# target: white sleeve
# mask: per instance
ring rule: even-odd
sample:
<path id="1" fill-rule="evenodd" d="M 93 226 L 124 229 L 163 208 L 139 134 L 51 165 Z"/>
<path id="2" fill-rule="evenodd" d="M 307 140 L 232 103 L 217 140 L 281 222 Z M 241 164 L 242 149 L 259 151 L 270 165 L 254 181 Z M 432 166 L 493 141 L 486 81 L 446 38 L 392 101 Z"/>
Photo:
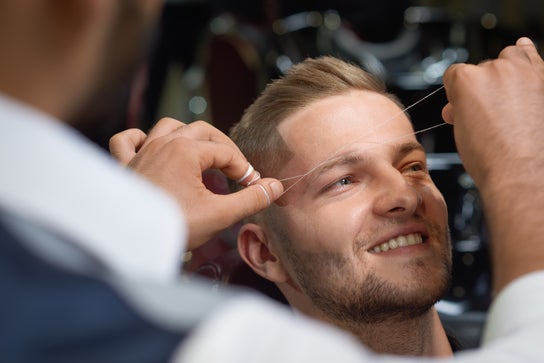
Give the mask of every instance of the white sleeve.
<path id="1" fill-rule="evenodd" d="M 529 326 L 537 324 L 544 326 L 544 271 L 539 271 L 524 276 L 516 280 L 507 286 L 497 297 L 491 306 L 486 327 L 485 327 L 483 339 L 484 345 L 493 341 L 501 339 L 515 334 Z M 544 338 L 541 343 L 544 345 Z"/>
<path id="2" fill-rule="evenodd" d="M 257 297 L 243 297 L 224 306 L 209 317 L 182 345 L 174 358 L 174 362 L 200 363 L 227 362 L 238 363 L 243 362 L 258 363 L 319 362 L 349 363 L 380 362 L 439 362 L 454 361 L 462 363 L 517 362 L 542 362 L 544 355 L 544 272 L 529 274 L 515 281 L 499 294 L 491 309 L 485 333 L 485 343 L 481 349 L 462 352 L 451 359 L 429 359 L 388 356 L 374 354 L 362 346 L 353 338 L 345 333 L 324 324 L 294 315 L 290 311 Z"/>

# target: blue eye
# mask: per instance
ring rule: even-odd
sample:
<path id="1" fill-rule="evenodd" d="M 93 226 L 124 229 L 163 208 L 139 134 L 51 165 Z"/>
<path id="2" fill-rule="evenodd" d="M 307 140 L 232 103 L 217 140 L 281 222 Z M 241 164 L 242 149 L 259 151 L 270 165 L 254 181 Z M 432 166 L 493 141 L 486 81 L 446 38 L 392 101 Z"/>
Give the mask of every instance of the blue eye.
<path id="1" fill-rule="evenodd" d="M 333 185 L 344 186 L 348 185 L 352 183 L 351 179 L 348 177 L 344 177 L 333 184 Z"/>
<path id="2" fill-rule="evenodd" d="M 341 189 L 353 183 L 351 177 L 347 176 L 341 178 L 325 187 L 322 192 L 326 192 L 328 191 Z"/>
<path id="3" fill-rule="evenodd" d="M 426 167 L 423 163 L 417 162 L 409 164 L 407 167 L 406 166 L 403 170 L 403 172 L 410 173 L 420 173 L 422 172 L 427 173 L 427 171 Z"/>

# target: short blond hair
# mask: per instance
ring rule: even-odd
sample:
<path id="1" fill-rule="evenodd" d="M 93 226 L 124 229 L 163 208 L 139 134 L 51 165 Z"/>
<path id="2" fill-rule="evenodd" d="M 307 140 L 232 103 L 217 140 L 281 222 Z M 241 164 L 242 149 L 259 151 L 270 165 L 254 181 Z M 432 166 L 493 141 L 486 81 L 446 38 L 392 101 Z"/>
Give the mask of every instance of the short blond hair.
<path id="1" fill-rule="evenodd" d="M 331 56 L 324 56 L 317 58 L 309 58 L 293 66 L 285 76 L 270 83 L 252 105 L 246 109 L 240 121 L 230 130 L 230 136 L 250 162 L 264 177 L 275 177 L 280 169 L 291 158 L 291 151 L 287 148 L 277 130 L 278 125 L 289 116 L 309 104 L 327 97 L 344 94 L 352 90 L 369 90 L 383 95 L 393 100 L 402 109 L 401 103 L 394 95 L 387 93 L 385 84 L 369 73 L 357 66 Z"/>

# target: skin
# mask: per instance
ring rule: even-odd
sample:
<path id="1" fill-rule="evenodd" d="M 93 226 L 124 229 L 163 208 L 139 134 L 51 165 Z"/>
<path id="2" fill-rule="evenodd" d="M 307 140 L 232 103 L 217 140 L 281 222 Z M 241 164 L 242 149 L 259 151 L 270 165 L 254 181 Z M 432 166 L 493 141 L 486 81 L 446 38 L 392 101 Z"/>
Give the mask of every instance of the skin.
<path id="1" fill-rule="evenodd" d="M 494 263 L 493 276 L 494 292 L 498 293 L 511 282 L 527 273 L 544 269 L 544 246 L 542 239 L 544 228 L 540 211 L 544 205 L 544 194 L 541 189 L 544 176 L 544 160 L 542 156 L 542 141 L 544 137 L 542 118 L 544 111 L 544 63 L 531 40 L 527 38 L 520 38 L 515 46 L 506 47 L 496 60 L 485 62 L 479 65 L 462 64 L 451 66 L 443 76 L 449 102 L 442 112 L 445 121 L 454 125 L 454 133 L 459 153 L 467 170 L 473 178 L 482 196 L 491 241 L 492 257 Z"/>
<path id="2" fill-rule="evenodd" d="M 0 89 L 1 93 L 52 116 L 59 121 L 77 129 L 94 126 L 80 123 L 88 110 L 119 91 L 119 86 L 126 86 L 146 56 L 148 42 L 161 12 L 163 1 L 141 0 L 54 0 L 35 0 L 31 1 L 0 1 Z M 198 247 L 214 234 L 239 220 L 264 208 L 281 194 L 283 186 L 274 179 L 263 180 L 241 192 L 226 196 L 213 194 L 202 184 L 202 172 L 209 168 L 218 168 L 235 180 L 241 177 L 248 168 L 248 162 L 232 142 L 220 131 L 202 122 L 190 127 L 176 120 L 168 119 L 156 126 L 147 139 L 131 129 L 113 141 L 116 157 L 173 196 L 185 214 L 184 220 L 189 230 L 189 249 Z"/>
<path id="3" fill-rule="evenodd" d="M 204 121 L 197 121 L 187 125 L 171 118 L 162 118 L 148 135 L 137 129 L 130 129 L 113 136 L 110 141 L 110 151 L 120 162 L 135 170 L 170 193 L 175 197 L 185 213 L 185 220 L 189 227 L 189 232 L 187 248 L 191 250 L 205 243 L 215 234 L 249 215 L 257 213 L 282 194 L 284 186 L 278 181 L 271 178 L 261 179 L 256 183 L 235 193 L 226 195 L 216 194 L 206 188 L 202 179 L 202 171 L 212 168 L 221 170 L 226 176 L 236 180 L 245 174 L 248 167 L 248 162 L 240 151 L 228 137 Z M 248 178 L 253 177 L 254 171 Z"/>
<path id="4" fill-rule="evenodd" d="M 322 166 L 298 182 L 282 197 L 274 208 L 277 216 L 271 225 L 245 224 L 239 234 L 239 248 L 242 256 L 256 272 L 275 282 L 293 307 L 309 315 L 335 324 L 351 332 L 376 351 L 400 354 L 427 355 L 445 355 L 452 354 L 433 305 L 447 289 L 451 266 L 451 251 L 447 225 L 447 210 L 443 197 L 432 181 L 426 168 L 425 153 L 415 138 L 411 124 L 395 103 L 385 97 L 369 91 L 352 91 L 346 94 L 325 98 L 294 113 L 279 125 L 278 130 L 294 155 L 280 172 L 279 179 L 306 173 L 317 165 Z M 372 249 L 394 237 L 421 234 L 424 243 L 376 253 Z M 378 128 L 375 122 L 383 122 Z"/>

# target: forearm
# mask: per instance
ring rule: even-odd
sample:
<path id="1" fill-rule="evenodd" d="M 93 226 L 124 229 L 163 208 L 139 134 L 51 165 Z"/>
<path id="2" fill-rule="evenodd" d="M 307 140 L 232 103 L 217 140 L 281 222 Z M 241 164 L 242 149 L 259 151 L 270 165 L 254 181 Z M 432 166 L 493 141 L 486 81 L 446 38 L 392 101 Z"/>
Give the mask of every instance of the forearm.
<path id="1" fill-rule="evenodd" d="M 542 152 L 544 136 L 544 63 L 530 39 L 522 38 L 513 46 L 505 48 L 496 60 L 485 62 L 479 65 L 454 65 L 443 75 L 449 103 L 443 110 L 443 118 L 454 126 L 454 133 L 458 150 L 466 169 L 472 176 L 481 193 L 491 242 L 495 294 L 517 277 L 536 270 L 544 270 L 544 247 L 541 241 L 544 235 L 544 218 L 541 211 L 544 206 L 544 160 Z"/>
<path id="2" fill-rule="evenodd" d="M 520 161 L 519 165 L 525 165 L 522 170 L 513 171 L 508 174 L 507 167 L 496 176 L 492 177 L 480 187 L 480 192 L 484 201 L 484 206 L 491 243 L 491 250 L 493 265 L 493 279 L 494 293 L 498 292 L 513 280 L 527 273 L 539 270 L 544 270 L 544 190 L 542 190 L 542 184 L 544 180 L 544 165 L 539 165 L 535 162 L 526 162 Z"/>

